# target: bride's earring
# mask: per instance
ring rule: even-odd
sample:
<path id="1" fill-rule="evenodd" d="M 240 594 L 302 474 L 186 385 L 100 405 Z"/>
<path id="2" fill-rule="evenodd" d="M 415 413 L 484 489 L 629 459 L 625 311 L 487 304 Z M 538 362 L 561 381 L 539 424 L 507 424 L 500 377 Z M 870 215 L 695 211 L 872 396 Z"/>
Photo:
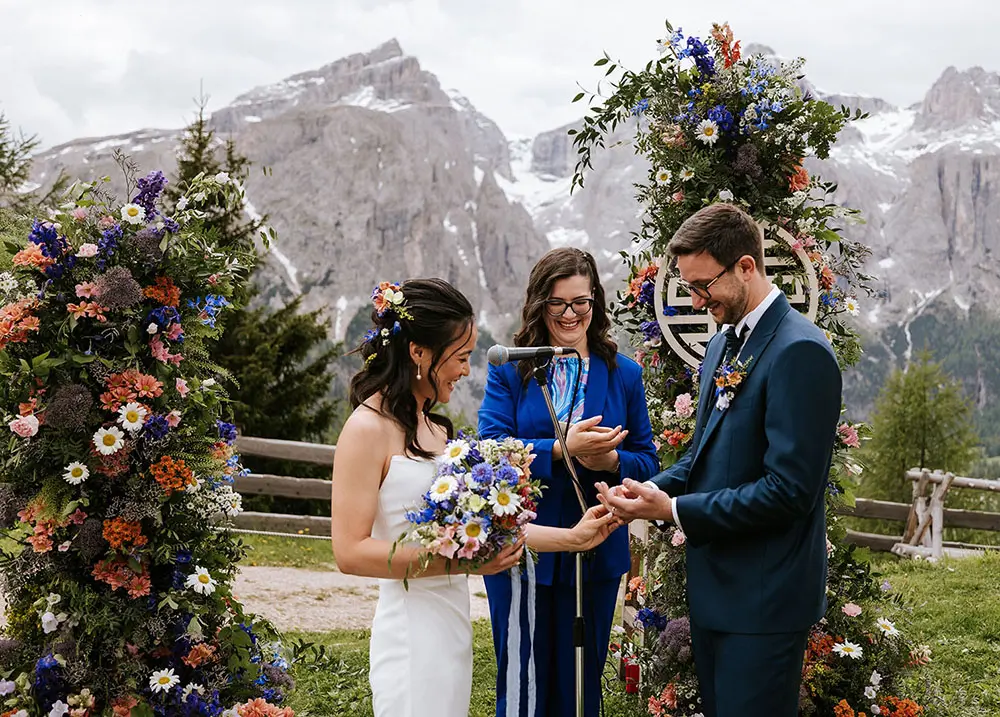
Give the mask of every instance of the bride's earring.
<path id="1" fill-rule="evenodd" d="M 417 368 L 416 378 L 419 382 L 421 379 L 421 371 L 420 366 L 418 363 Z"/>

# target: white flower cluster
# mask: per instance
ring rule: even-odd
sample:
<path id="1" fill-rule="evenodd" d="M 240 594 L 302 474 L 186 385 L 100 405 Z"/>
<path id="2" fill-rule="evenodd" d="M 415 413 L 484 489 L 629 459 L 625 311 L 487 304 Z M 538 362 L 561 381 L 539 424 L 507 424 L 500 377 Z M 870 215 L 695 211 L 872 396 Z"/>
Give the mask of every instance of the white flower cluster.
<path id="1" fill-rule="evenodd" d="M 186 492 L 188 508 L 194 512 L 200 518 L 207 521 L 216 518 L 220 513 L 232 518 L 242 513 L 242 497 L 228 484 L 222 483 L 212 490 L 203 489 L 204 481 L 199 478 L 196 486 Z"/>

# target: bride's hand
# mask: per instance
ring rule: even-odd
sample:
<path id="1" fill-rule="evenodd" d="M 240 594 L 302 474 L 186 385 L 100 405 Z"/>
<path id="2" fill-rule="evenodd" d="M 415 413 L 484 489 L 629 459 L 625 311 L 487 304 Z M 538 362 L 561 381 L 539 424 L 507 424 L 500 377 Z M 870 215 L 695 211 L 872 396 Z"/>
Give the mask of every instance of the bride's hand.
<path id="1" fill-rule="evenodd" d="M 581 519 L 571 530 L 572 535 L 578 551 L 586 551 L 600 544 L 623 523 L 603 505 L 590 507 Z"/>
<path id="2" fill-rule="evenodd" d="M 506 571 L 517 565 L 520 560 L 525 544 L 526 537 L 523 532 L 517 542 L 512 545 L 505 548 L 501 551 L 489 561 L 469 571 L 474 574 L 485 575 L 492 575 Z"/>

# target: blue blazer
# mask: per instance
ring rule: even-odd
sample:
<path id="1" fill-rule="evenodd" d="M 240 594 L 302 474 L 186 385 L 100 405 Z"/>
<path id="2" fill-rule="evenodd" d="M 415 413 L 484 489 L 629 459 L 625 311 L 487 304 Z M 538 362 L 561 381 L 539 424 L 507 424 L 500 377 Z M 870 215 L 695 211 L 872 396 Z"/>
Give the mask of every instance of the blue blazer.
<path id="1" fill-rule="evenodd" d="M 841 372 L 824 333 L 791 307 L 782 294 L 764 313 L 741 351 L 741 360 L 752 357 L 747 376 L 726 411 L 716 409 L 713 378 L 725 351 L 724 335 L 716 335 L 706 349 L 696 428 L 691 446 L 682 459 L 652 480 L 676 500 L 676 512 L 687 539 L 687 586 L 691 620 L 700 627 L 727 633 L 763 634 L 807 630 L 825 614 L 827 572 L 825 494 L 841 404 Z"/>
<path id="2" fill-rule="evenodd" d="M 480 437 L 497 439 L 512 436 L 533 444 L 536 457 L 531 465 L 532 477 L 540 480 L 544 486 L 536 524 L 570 528 L 581 519 L 581 509 L 569 474 L 562 461 L 553 462 L 554 429 L 540 388 L 533 379 L 523 383 L 513 362 L 498 367 L 490 366 L 484 398 L 477 418 Z M 645 482 L 659 469 L 647 408 L 640 365 L 619 353 L 615 370 L 611 372 L 603 359 L 591 353 L 585 397 L 583 419 L 602 415 L 601 425 L 611 427 L 620 425 L 630 433 L 619 446 L 620 469 L 618 474 L 588 470 L 577 463 L 577 470 L 588 505 L 597 505 L 595 482 L 619 483 L 624 476 Z M 626 573 L 630 565 L 628 530 L 620 528 L 594 550 L 590 559 L 584 561 L 584 580 L 614 580 Z M 537 583 L 546 585 L 575 583 L 574 560 L 557 553 L 544 553 L 539 556 Z"/>

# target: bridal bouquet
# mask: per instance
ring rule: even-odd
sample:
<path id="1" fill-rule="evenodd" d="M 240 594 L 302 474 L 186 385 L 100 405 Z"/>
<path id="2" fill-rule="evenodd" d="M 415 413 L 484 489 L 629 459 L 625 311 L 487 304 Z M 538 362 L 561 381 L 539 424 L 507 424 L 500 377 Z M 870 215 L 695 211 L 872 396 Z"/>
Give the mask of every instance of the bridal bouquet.
<path id="1" fill-rule="evenodd" d="M 402 542 L 420 545 L 425 551 L 422 558 L 422 568 L 436 555 L 459 560 L 467 568 L 487 562 L 518 539 L 522 526 L 535 517 L 536 500 L 541 494 L 541 482 L 531 480 L 532 445 L 513 438 L 478 440 L 460 433 L 458 438 L 448 442 L 442 456 L 438 458 L 435 479 L 418 506 L 408 511 L 406 516 L 412 527 L 395 543 L 394 548 Z"/>

